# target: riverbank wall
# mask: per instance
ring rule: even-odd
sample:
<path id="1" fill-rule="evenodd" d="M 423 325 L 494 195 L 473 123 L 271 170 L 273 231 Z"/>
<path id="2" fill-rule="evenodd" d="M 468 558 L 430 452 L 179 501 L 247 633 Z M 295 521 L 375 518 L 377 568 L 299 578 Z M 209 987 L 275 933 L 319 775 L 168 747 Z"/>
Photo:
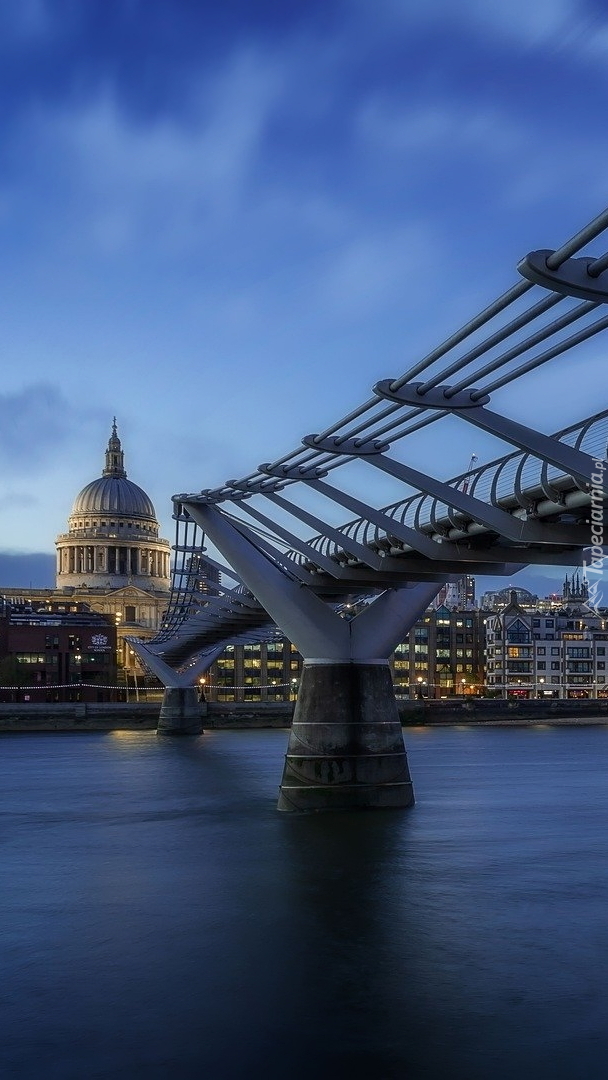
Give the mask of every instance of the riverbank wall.
<path id="1" fill-rule="evenodd" d="M 608 700 L 554 700 L 447 699 L 439 701 L 409 701 L 398 704 L 403 726 L 470 724 L 526 725 L 536 723 L 573 724 L 608 724 Z M 0 703 L 0 731 L 131 731 L 156 729 L 160 708 L 159 702 L 85 703 L 29 703 Z M 294 703 L 268 702 L 264 703 L 210 703 L 201 705 L 203 727 L 207 730 L 274 728 L 290 728 Z"/>

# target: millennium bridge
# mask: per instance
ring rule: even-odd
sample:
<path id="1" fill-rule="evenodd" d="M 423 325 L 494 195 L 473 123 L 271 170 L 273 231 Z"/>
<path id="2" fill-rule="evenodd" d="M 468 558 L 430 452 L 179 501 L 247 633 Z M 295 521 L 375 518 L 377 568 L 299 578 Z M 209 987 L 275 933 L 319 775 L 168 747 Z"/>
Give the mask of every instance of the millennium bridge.
<path id="1" fill-rule="evenodd" d="M 526 375 L 575 350 L 607 329 L 608 255 L 586 250 L 608 227 L 608 209 L 558 249 L 534 251 L 519 262 L 517 283 L 400 376 L 381 380 L 361 405 L 323 431 L 305 436 L 293 451 L 219 487 L 173 497 L 176 538 L 171 598 L 163 628 L 151 642 L 130 641 L 143 663 L 166 686 L 158 734 L 199 734 L 202 726 L 195 684 L 228 644 L 286 636 L 303 656 L 303 668 L 279 795 L 279 810 L 292 811 L 408 806 L 414 802 L 413 788 L 387 660 L 444 584 L 465 574 L 511 575 L 528 564 L 603 566 L 608 408 L 552 434 L 544 433 L 543 401 L 538 402 L 538 430 L 505 415 L 494 402 L 502 388 L 521 381 L 523 394 Z M 417 432 L 450 418 L 490 434 L 512 449 L 506 455 L 446 479 L 408 465 Z M 378 506 L 379 473 L 401 486 L 401 497 L 390 505 Z M 457 434 L 438 428 L 437 437 L 446 450 L 463 438 L 464 426 Z"/>

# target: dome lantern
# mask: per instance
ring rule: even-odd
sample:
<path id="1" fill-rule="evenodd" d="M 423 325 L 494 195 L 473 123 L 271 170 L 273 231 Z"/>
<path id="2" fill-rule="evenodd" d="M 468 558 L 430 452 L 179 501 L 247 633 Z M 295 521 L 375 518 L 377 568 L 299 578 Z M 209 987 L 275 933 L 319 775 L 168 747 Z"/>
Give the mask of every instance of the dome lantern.
<path id="1" fill-rule="evenodd" d="M 104 477 L 107 476 L 126 478 L 127 474 L 124 468 L 124 452 L 122 451 L 121 442 L 118 436 L 117 431 L 116 416 L 113 420 L 112 430 L 105 456 L 106 464 L 102 474 Z"/>

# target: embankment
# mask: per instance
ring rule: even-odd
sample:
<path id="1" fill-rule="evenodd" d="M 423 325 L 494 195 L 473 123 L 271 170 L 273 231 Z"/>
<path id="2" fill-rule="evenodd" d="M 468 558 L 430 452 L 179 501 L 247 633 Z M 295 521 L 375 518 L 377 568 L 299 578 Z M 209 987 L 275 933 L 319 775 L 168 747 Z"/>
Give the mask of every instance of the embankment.
<path id="1" fill-rule="evenodd" d="M 589 724 L 608 723 L 608 700 L 532 700 L 447 699 L 439 701 L 411 701 L 398 704 L 403 726 L 457 724 L 487 724 L 491 723 L 521 725 L 537 723 Z M 31 703 L 0 703 L 0 731 L 71 731 L 154 730 L 157 725 L 160 703 L 63 703 L 43 704 Z M 208 703 L 201 706 L 203 725 L 206 730 L 224 729 L 289 728 L 293 713 L 293 703 Z"/>

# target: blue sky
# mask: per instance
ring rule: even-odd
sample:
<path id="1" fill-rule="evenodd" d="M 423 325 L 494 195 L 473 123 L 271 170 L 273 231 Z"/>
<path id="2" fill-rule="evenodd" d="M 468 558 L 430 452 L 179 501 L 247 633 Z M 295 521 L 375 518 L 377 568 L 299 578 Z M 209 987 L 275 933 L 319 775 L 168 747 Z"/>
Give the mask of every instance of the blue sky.
<path id="1" fill-rule="evenodd" d="M 608 204 L 606 117 L 608 82 L 608 13 L 589 0 L 513 0 L 507 5 L 478 0 L 284 0 L 191 0 L 22 0 L 0 8 L 0 342 L 2 353 L 0 448 L 0 552 L 51 552 L 78 490 L 101 472 L 112 416 L 117 415 L 129 476 L 150 493 L 169 539 L 172 493 L 214 486 L 283 453 L 366 398 L 377 379 L 395 376 L 516 280 L 515 265 L 529 249 L 557 246 Z M 555 361 L 550 379 L 531 377 L 527 393 L 506 392 L 504 410 L 550 431 L 606 406 L 602 340 L 578 362 Z M 482 442 L 475 435 L 426 449 L 443 475 L 463 470 Z"/>

